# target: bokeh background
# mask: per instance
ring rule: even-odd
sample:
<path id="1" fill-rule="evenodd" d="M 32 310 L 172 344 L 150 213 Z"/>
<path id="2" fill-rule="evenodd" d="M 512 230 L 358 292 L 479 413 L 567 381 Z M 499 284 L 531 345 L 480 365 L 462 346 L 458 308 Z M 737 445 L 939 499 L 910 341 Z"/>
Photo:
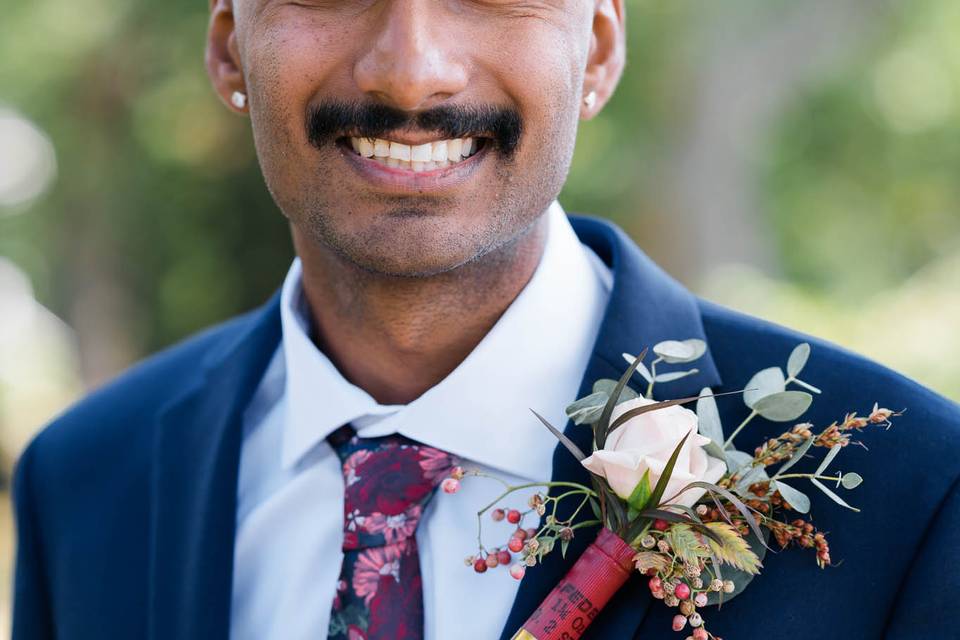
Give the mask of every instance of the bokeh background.
<path id="1" fill-rule="evenodd" d="M 955 0 L 737 0 L 709 1 L 628 0 L 629 62 L 618 95 L 600 118 L 583 126 L 570 179 L 560 201 L 570 210 L 606 216 L 620 224 L 662 265 L 706 298 L 834 340 L 905 372 L 954 399 L 960 397 L 960 3 Z M 12 530 L 7 492 L 11 466 L 25 442 L 49 417 L 138 359 L 203 327 L 261 303 L 280 283 L 292 255 L 287 229 L 262 184 L 246 120 L 230 115 L 215 99 L 201 64 L 207 3 L 196 0 L 15 0 L 0 9 L 0 462 L 4 494 L 0 514 L 0 634 L 8 635 Z"/>

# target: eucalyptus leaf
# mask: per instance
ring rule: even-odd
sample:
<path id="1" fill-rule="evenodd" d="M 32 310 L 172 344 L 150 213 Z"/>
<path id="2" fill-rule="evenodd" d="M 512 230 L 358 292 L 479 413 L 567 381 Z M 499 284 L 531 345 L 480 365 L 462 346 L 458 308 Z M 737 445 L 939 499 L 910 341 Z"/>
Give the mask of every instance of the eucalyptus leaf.
<path id="1" fill-rule="evenodd" d="M 617 385 L 617 381 L 609 379 L 599 379 L 594 384 L 592 390 L 595 393 L 603 392 L 609 397 L 613 392 Z M 622 390 L 617 404 L 629 400 L 639 397 L 639 394 L 629 386 L 625 386 Z"/>
<path id="2" fill-rule="evenodd" d="M 764 397 L 758 400 L 753 408 L 758 414 L 767 419 L 776 422 L 787 422 L 797 419 L 805 413 L 812 403 L 813 396 L 807 392 L 797 391 L 782 391 Z"/>
<path id="3" fill-rule="evenodd" d="M 804 368 L 809 358 L 811 348 L 808 343 L 802 343 L 795 348 L 789 357 L 787 367 L 787 374 L 794 379 Z"/>
<path id="4" fill-rule="evenodd" d="M 778 367 L 773 367 L 759 371 L 753 376 L 746 386 L 743 396 L 745 404 L 751 409 L 755 409 L 757 402 L 763 398 L 771 395 L 785 391 L 786 380 L 783 371 Z"/>
<path id="5" fill-rule="evenodd" d="M 681 341 L 676 341 L 672 340 L 662 342 L 654 347 L 654 353 L 664 361 L 670 364 L 679 364 L 692 362 L 701 358 L 706 351 L 707 347 L 706 343 L 702 340 L 698 339 L 689 339 Z"/>
<path id="6" fill-rule="evenodd" d="M 735 488 L 737 493 L 742 496 L 748 492 L 750 486 L 758 482 L 763 482 L 770 479 L 768 474 L 764 467 L 760 466 L 756 466 L 750 468 L 741 478 L 738 482 Z M 748 496 L 752 498 L 754 496 Z"/>
<path id="7" fill-rule="evenodd" d="M 648 383 L 652 382 L 653 378 L 652 374 L 643 362 L 640 362 L 637 366 L 636 370 Z M 621 354 L 628 364 L 632 365 L 636 359 L 636 356 L 626 353 Z"/>
<path id="8" fill-rule="evenodd" d="M 708 592 L 708 606 L 719 605 L 728 602 L 743 592 L 755 576 L 749 573 L 730 567 L 723 567 L 722 579 L 728 579 L 733 581 L 735 588 L 733 592 L 729 594 L 722 592 Z M 751 549 L 763 563 L 767 550 L 767 543 L 770 535 L 768 529 L 762 529 L 763 541 L 752 532 L 748 534 L 745 538 Z M 720 566 L 715 562 L 716 571 Z"/>
<path id="9" fill-rule="evenodd" d="M 817 479 L 813 478 L 811 481 L 816 486 L 836 503 L 855 512 L 860 512 L 860 510 L 851 506 Z"/>
<path id="10" fill-rule="evenodd" d="M 792 456 L 777 472 L 774 477 L 775 478 L 781 475 L 791 468 L 803 458 L 814 442 L 814 438 L 812 437 L 805 440 L 797 449 Z"/>
<path id="11" fill-rule="evenodd" d="M 704 387 L 701 391 L 696 407 L 696 411 L 698 419 L 698 432 L 702 435 L 708 438 L 715 444 L 721 447 L 724 440 L 722 425 L 716 400 L 712 394 L 712 390 L 708 387 Z M 712 453 L 715 457 L 723 459 L 724 455 L 719 455 Z"/>
<path id="12" fill-rule="evenodd" d="M 671 372 L 659 374 L 655 377 L 655 382 L 660 383 L 666 383 L 681 379 L 699 373 L 699 369 L 692 369 L 692 370 L 680 372 Z"/>
<path id="13" fill-rule="evenodd" d="M 850 490 L 857 488 L 863 482 L 863 478 L 858 474 L 853 471 L 842 476 L 841 484 L 845 489 Z"/>
<path id="14" fill-rule="evenodd" d="M 579 425 L 592 423 L 599 419 L 609 394 L 602 392 L 597 392 L 591 394 L 572 403 L 564 410 L 566 414 L 574 423 Z"/>
<path id="15" fill-rule="evenodd" d="M 727 464 L 728 473 L 734 473 L 746 466 L 752 464 L 754 458 L 750 454 L 736 450 L 727 450 L 725 453 L 725 460 Z"/>
<path id="16" fill-rule="evenodd" d="M 840 452 L 842 448 L 841 444 L 836 444 L 830 449 L 817 469 L 814 475 L 821 475 L 828 467 Z"/>
<path id="17" fill-rule="evenodd" d="M 689 362 L 695 354 L 693 346 L 681 341 L 672 340 L 669 340 L 658 343 L 653 347 L 653 351 L 658 357 L 671 364 Z"/>
<path id="18" fill-rule="evenodd" d="M 805 514 L 809 513 L 811 504 L 808 496 L 791 486 L 778 480 L 771 484 L 771 488 L 779 491 L 783 497 L 795 511 Z"/>
<path id="19" fill-rule="evenodd" d="M 712 440 L 701 448 L 709 455 L 720 460 L 725 460 L 726 456 L 721 444 L 719 444 Z"/>

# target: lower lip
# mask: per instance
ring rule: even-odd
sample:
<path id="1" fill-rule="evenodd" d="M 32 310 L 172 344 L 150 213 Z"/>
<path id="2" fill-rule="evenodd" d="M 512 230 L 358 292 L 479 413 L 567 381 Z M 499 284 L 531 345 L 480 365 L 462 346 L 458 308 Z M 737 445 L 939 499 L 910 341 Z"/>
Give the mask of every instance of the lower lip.
<path id="1" fill-rule="evenodd" d="M 338 143 L 337 148 L 349 164 L 361 177 L 383 190 L 408 194 L 413 193 L 437 192 L 453 189 L 464 184 L 476 173 L 491 147 L 488 141 L 484 141 L 483 147 L 472 156 L 454 165 L 429 171 L 415 172 L 411 170 L 387 166 L 370 158 L 363 157 L 344 145 Z"/>

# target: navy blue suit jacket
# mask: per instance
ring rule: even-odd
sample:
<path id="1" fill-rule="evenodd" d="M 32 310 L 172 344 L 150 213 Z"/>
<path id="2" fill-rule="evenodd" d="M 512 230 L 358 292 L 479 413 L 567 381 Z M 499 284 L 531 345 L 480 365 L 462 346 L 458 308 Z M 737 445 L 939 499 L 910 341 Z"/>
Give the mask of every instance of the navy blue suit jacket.
<path id="1" fill-rule="evenodd" d="M 280 339 L 279 303 L 276 296 L 263 307 L 154 356 L 77 405 L 43 431 L 21 457 L 14 482 L 19 541 L 15 585 L 14 640 L 85 639 L 226 640 L 229 630 L 236 496 L 242 413 Z M 710 348 L 697 376 L 658 386 L 661 397 L 694 395 L 707 384 L 720 391 L 741 389 L 758 369 L 783 364 L 798 342 L 811 341 L 814 350 L 803 377 L 824 390 L 804 419 L 823 427 L 852 410 L 868 412 L 875 401 L 891 409 L 909 409 L 888 432 L 872 428 L 861 436 L 869 448 L 848 447 L 837 460 L 842 468 L 859 471 L 866 483 L 848 496 L 863 512 L 847 512 L 810 487 L 817 526 L 829 532 L 835 567 L 818 570 L 812 552 L 799 550 L 767 555 L 764 573 L 737 599 L 707 613 L 711 631 L 732 639 L 960 638 L 960 413 L 957 406 L 898 374 L 838 348 L 696 298 L 660 270 L 616 227 L 600 220 L 575 217 L 575 231 L 614 271 L 614 289 L 580 392 L 585 396 L 597 378 L 618 378 L 625 367 L 621 352 L 635 352 L 666 339 L 703 338 Z M 678 638 L 670 629 L 671 610 L 652 600 L 639 577 L 621 591 L 588 631 L 588 638 Z M 564 561 L 557 552 L 526 575 L 501 638 L 511 636 L 586 546 L 590 535 L 578 535 Z M 566 451 L 558 448 L 554 460 L 555 479 L 587 481 L 586 473 Z M 783 425 L 756 423 L 737 440 L 744 450 L 783 430 Z M 735 396 L 720 403 L 725 425 L 737 425 L 748 411 Z M 589 430 L 567 424 L 568 434 L 589 449 Z"/>

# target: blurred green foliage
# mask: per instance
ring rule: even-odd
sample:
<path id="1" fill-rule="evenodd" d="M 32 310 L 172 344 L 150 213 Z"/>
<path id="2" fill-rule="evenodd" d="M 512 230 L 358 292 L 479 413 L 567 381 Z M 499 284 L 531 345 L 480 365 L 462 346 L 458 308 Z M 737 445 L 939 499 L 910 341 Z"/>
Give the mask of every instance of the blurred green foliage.
<path id="1" fill-rule="evenodd" d="M 192 0 L 147 3 L 128 0 L 21 0 L 4 8 L 0 26 L 0 102 L 16 109 L 48 132 L 55 145 L 60 173 L 51 191 L 15 215 L 0 215 L 0 252 L 29 272 L 40 300 L 72 325 L 90 291 L 108 289 L 120 302 L 103 310 L 118 322 L 137 356 L 157 349 L 193 331 L 261 303 L 279 284 L 292 256 L 287 227 L 263 185 L 245 120 L 228 114 L 210 89 L 202 63 L 208 3 Z M 755 170 L 769 241 L 779 247 L 774 272 L 780 271 L 802 295 L 838 300 L 875 295 L 933 262 L 957 252 L 960 238 L 960 37 L 960 4 L 954 0 L 917 0 L 879 13 L 863 46 L 798 89 L 786 110 L 768 124 Z M 682 224 L 662 220 L 662 181 L 691 105 L 698 99 L 695 76 L 705 54 L 696 44 L 711 28 L 710 15 L 739 13 L 760 32 L 793 3 L 731 0 L 721 6 L 653 0 L 628 1 L 629 62 L 617 96 L 599 118 L 583 126 L 571 175 L 561 199 L 569 210 L 609 215 L 636 234 L 684 234 Z"/>

